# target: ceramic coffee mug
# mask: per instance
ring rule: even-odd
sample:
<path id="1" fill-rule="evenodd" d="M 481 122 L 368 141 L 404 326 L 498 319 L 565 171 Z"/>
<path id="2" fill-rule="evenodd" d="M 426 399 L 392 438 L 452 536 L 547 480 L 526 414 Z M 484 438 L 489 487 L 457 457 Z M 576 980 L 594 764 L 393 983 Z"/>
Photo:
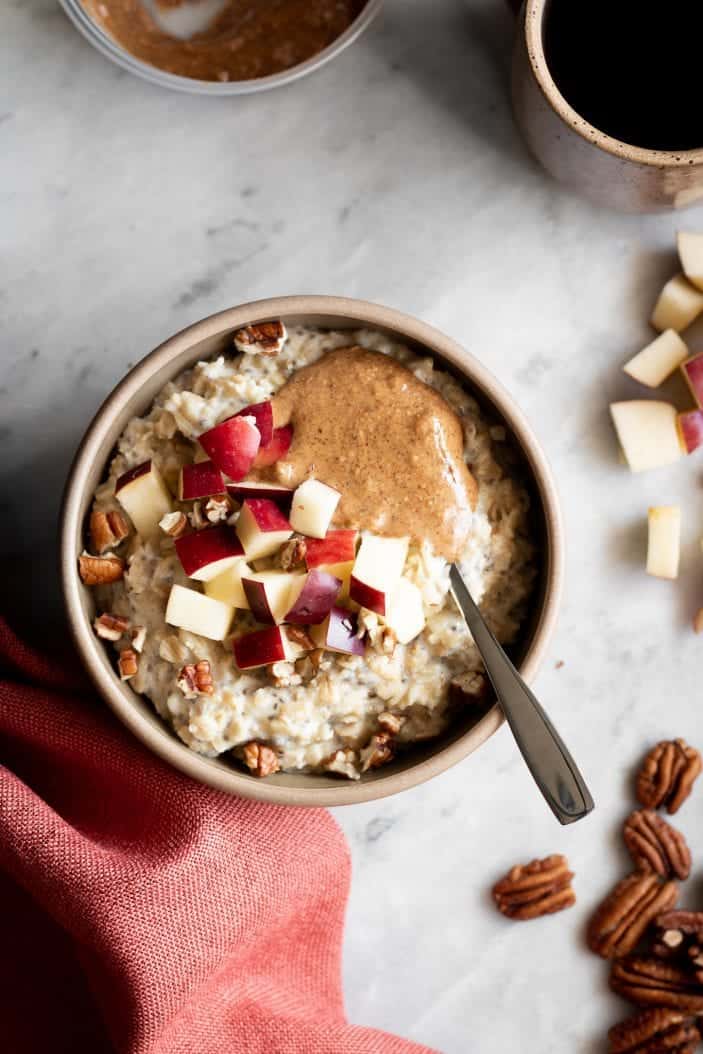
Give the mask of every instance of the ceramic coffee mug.
<path id="1" fill-rule="evenodd" d="M 552 176 L 591 199 L 610 207 L 632 212 L 652 212 L 683 208 L 703 198 L 703 149 L 673 152 L 635 147 L 606 134 L 583 119 L 568 103 L 558 89 L 550 73 L 543 46 L 543 25 L 550 0 L 526 0 L 520 10 L 513 64 L 513 104 L 516 121 L 531 152 Z"/>

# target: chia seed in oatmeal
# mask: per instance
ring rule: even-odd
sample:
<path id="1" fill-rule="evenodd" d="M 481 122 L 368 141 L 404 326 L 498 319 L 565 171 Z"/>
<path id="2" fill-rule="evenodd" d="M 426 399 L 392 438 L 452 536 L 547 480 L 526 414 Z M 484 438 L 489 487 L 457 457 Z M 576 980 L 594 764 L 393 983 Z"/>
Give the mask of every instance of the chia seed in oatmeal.
<path id="1" fill-rule="evenodd" d="M 352 779 L 391 760 L 398 748 L 442 733 L 458 700 L 464 705 L 482 701 L 486 685 L 481 660 L 449 593 L 448 560 L 455 559 L 497 638 L 506 645 L 517 639 L 536 573 L 536 556 L 529 525 L 529 501 L 506 430 L 485 419 L 479 405 L 452 376 L 377 331 L 324 331 L 296 326 L 275 351 L 239 340 L 249 350 L 198 364 L 166 385 L 146 415 L 132 420 L 121 436 L 106 479 L 96 492 L 92 514 L 128 513 L 132 525 L 127 539 L 116 537 L 112 553 L 125 563 L 95 588 L 97 608 L 129 628 L 112 644 L 119 655 L 137 636 L 141 645 L 130 687 L 146 696 L 186 745 L 206 756 L 229 754 L 260 778 L 281 770 L 337 774 Z"/>

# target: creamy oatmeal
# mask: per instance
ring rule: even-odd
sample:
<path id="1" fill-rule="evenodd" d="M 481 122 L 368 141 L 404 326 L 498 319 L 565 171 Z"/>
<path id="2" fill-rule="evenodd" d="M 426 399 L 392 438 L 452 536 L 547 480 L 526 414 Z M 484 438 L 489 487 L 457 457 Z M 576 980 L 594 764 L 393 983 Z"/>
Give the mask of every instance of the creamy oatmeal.
<path id="1" fill-rule="evenodd" d="M 81 558 L 81 576 L 96 589 L 96 633 L 117 648 L 119 674 L 146 697 L 189 748 L 208 756 L 228 754 L 261 777 L 281 769 L 327 772 L 354 779 L 391 759 L 398 748 L 442 733 L 456 707 L 481 703 L 486 687 L 481 660 L 449 593 L 448 561 L 455 559 L 495 634 L 505 644 L 517 639 L 535 576 L 535 550 L 530 536 L 529 501 L 506 430 L 486 420 L 477 402 L 449 374 L 378 332 L 290 329 L 275 324 L 238 334 L 231 354 L 197 364 L 165 387 L 146 416 L 132 420 L 120 438 L 107 478 L 96 493 L 90 528 L 89 552 Z"/>

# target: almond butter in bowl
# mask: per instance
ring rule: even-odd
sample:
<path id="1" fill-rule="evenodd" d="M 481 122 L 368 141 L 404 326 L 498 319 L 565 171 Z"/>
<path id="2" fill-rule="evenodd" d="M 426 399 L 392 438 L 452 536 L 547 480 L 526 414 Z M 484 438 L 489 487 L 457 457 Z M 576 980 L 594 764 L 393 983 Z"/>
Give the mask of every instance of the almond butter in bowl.
<path id="1" fill-rule="evenodd" d="M 99 534 L 101 552 L 86 552 L 80 566 L 85 583 L 94 586 L 100 637 L 118 652 L 120 672 L 192 750 L 209 757 L 226 756 L 260 779 L 278 772 L 306 772 L 353 779 L 377 771 L 412 744 L 442 734 L 458 705 L 484 707 L 485 683 L 480 658 L 449 595 L 448 564 L 455 559 L 501 643 L 517 640 L 536 575 L 537 555 L 531 532 L 529 499 L 508 434 L 485 418 L 476 400 L 450 375 L 378 331 L 335 331 L 273 323 L 236 332 L 232 353 L 199 363 L 166 385 L 146 415 L 132 419 L 121 436 L 106 478 L 95 494 L 90 523 L 129 527 Z"/>

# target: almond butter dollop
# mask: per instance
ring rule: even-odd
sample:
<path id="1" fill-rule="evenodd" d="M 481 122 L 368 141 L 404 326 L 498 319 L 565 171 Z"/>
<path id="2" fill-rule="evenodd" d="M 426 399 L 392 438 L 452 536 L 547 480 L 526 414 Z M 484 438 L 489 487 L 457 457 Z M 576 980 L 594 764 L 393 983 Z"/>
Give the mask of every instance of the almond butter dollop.
<path id="1" fill-rule="evenodd" d="M 337 489 L 342 495 L 334 519 L 335 526 L 368 529 L 387 536 L 408 536 L 420 543 L 428 539 L 436 552 L 451 560 L 457 559 L 469 538 L 478 487 L 463 458 L 464 439 L 461 421 L 437 390 L 426 385 L 402 364 L 379 352 L 356 347 L 333 350 L 295 373 L 273 398 L 275 425 L 293 425 L 293 441 L 287 454 L 273 466 L 258 472 L 258 477 L 293 486 L 312 476 Z"/>

